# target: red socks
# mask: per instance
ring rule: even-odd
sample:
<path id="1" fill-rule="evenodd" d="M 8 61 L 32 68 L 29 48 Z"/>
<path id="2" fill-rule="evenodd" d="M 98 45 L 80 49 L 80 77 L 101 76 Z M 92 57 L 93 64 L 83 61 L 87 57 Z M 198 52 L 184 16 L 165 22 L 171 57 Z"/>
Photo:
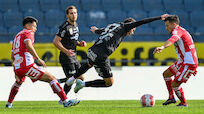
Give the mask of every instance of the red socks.
<path id="1" fill-rule="evenodd" d="M 173 81 L 171 78 L 164 78 L 167 88 L 167 89 L 169 93 L 169 99 L 173 99 L 174 97 L 174 92 L 172 87 L 171 86 L 171 85 Z"/>
<path id="2" fill-rule="evenodd" d="M 12 103 L 15 97 L 18 92 L 20 85 L 19 85 L 15 82 L 12 87 L 10 93 L 8 100 L 9 103 Z"/>
<path id="3" fill-rule="evenodd" d="M 57 81 L 58 80 L 52 80 L 50 83 L 50 85 L 54 92 L 55 93 L 59 96 L 62 101 L 64 101 L 68 98 L 67 97 L 64 91 L 61 87 Z"/>
<path id="4" fill-rule="evenodd" d="M 177 88 L 173 88 L 177 96 L 181 102 L 181 104 L 186 104 L 186 101 L 184 96 L 184 92 L 182 88 L 176 87 Z"/>

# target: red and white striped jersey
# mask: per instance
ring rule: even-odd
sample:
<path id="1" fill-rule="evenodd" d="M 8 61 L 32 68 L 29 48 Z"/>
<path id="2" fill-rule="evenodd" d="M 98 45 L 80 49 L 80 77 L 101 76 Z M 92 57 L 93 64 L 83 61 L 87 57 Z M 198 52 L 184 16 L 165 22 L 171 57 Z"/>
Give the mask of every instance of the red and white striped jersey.
<path id="1" fill-rule="evenodd" d="M 188 31 L 187 31 L 183 28 L 181 26 L 177 25 L 174 29 L 171 34 L 172 34 L 171 38 L 168 39 L 168 41 L 172 41 L 170 42 L 174 43 L 176 54 L 177 52 L 177 55 L 179 63 L 188 64 L 193 64 L 198 65 L 198 60 L 196 51 L 193 39 L 192 38 Z"/>
<path id="2" fill-rule="evenodd" d="M 25 41 L 30 40 L 31 40 L 31 41 L 34 46 L 34 32 L 31 30 L 24 29 L 18 33 L 15 37 L 13 41 L 12 48 L 12 50 L 14 58 L 13 67 L 14 65 L 14 70 L 21 68 L 23 68 L 30 65 L 34 63 L 34 58 L 28 51 L 26 47 Z"/>

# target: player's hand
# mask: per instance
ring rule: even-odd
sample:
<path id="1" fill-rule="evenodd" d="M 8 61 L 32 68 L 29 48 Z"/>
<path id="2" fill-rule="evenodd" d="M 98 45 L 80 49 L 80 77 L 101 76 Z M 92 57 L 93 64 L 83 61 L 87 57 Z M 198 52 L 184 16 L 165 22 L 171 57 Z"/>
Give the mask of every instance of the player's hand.
<path id="1" fill-rule="evenodd" d="M 80 44 L 81 47 L 86 47 L 87 45 L 88 44 L 84 41 L 81 41 Z"/>
<path id="2" fill-rule="evenodd" d="M 41 59 L 39 59 L 41 58 L 37 59 L 37 63 L 43 66 L 43 67 L 47 67 L 46 66 L 45 62 Z"/>
<path id="3" fill-rule="evenodd" d="M 74 56 L 75 54 L 74 50 L 70 49 L 68 50 L 64 53 L 68 56 Z"/>
<path id="4" fill-rule="evenodd" d="M 154 48 L 156 49 L 153 51 L 153 54 L 157 53 L 161 53 L 164 48 L 162 45 L 161 47 Z"/>
<path id="5" fill-rule="evenodd" d="M 94 33 L 95 33 L 95 30 L 99 29 L 95 26 L 92 26 L 90 30 L 91 31 Z"/>
<path id="6" fill-rule="evenodd" d="M 168 14 L 164 14 L 162 15 L 161 16 L 161 20 L 166 20 L 164 19 L 170 15 Z"/>

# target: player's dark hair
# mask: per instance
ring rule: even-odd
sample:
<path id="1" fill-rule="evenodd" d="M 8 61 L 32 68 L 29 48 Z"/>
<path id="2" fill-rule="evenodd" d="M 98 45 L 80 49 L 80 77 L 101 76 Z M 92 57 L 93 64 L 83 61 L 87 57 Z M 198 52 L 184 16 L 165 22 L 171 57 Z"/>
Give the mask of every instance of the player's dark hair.
<path id="1" fill-rule="evenodd" d="M 136 22 L 136 20 L 130 17 L 128 18 L 127 18 L 122 22 L 127 23 L 132 22 Z"/>
<path id="2" fill-rule="evenodd" d="M 67 6 L 66 13 L 67 14 L 68 14 L 70 9 L 76 9 L 76 10 L 78 9 L 74 6 L 69 6 L 68 8 Z"/>
<path id="3" fill-rule="evenodd" d="M 26 24 L 35 22 L 38 23 L 38 20 L 35 18 L 31 16 L 28 16 L 24 18 L 23 21 L 23 26 L 27 25 Z"/>
<path id="4" fill-rule="evenodd" d="M 179 18 L 177 15 L 171 15 L 167 17 L 166 17 L 164 21 L 166 22 L 167 21 L 171 22 L 169 23 L 174 23 L 179 24 L 180 23 Z"/>

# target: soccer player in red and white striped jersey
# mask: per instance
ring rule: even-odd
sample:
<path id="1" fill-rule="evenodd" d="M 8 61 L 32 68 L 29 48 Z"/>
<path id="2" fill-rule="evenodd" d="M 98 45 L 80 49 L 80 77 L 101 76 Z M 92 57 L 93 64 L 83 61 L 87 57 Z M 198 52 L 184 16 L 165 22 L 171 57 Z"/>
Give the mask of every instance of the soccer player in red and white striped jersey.
<path id="1" fill-rule="evenodd" d="M 47 72 L 44 68 L 40 68 L 39 66 L 34 63 L 34 59 L 36 59 L 38 63 L 44 67 L 46 67 L 46 65 L 44 61 L 40 59 L 35 50 L 33 46 L 34 44 L 34 34 L 37 29 L 37 19 L 33 18 L 35 17 L 26 17 L 23 21 L 23 25 L 24 29 L 17 34 L 13 41 L 12 52 L 12 56 L 15 75 L 16 80 L 13 85 L 6 105 L 6 108 L 10 108 L 12 107 L 12 103 L 21 85 L 25 80 L 26 76 L 28 77 L 34 82 L 38 80 L 50 83 L 51 88 L 52 88 L 54 93 L 55 93 L 59 96 L 65 107 L 68 107 L 79 103 L 79 101 L 67 100 L 67 96 L 66 95 L 54 76 Z"/>
<path id="2" fill-rule="evenodd" d="M 159 47 L 157 47 L 154 51 L 154 53 L 158 53 L 162 52 L 162 50 L 171 45 L 174 44 L 176 52 L 178 59 L 178 61 L 177 61 L 166 70 L 163 72 L 163 76 L 166 83 L 167 88 L 169 93 L 169 98 L 165 103 L 164 101 L 163 105 L 167 105 L 172 103 L 176 103 L 176 101 L 174 97 L 174 91 L 181 102 L 176 106 L 187 106 L 186 100 L 185 99 L 183 90 L 181 86 L 180 85 L 184 82 L 185 84 L 192 74 L 195 76 L 197 72 L 198 60 L 196 51 L 193 39 L 192 38 L 188 31 L 187 31 L 179 25 L 179 20 L 178 16 L 174 15 L 170 15 L 164 20 L 167 31 L 172 35 L 166 42 L 163 46 Z M 172 80 L 171 76 L 174 76 L 174 80 Z"/>

